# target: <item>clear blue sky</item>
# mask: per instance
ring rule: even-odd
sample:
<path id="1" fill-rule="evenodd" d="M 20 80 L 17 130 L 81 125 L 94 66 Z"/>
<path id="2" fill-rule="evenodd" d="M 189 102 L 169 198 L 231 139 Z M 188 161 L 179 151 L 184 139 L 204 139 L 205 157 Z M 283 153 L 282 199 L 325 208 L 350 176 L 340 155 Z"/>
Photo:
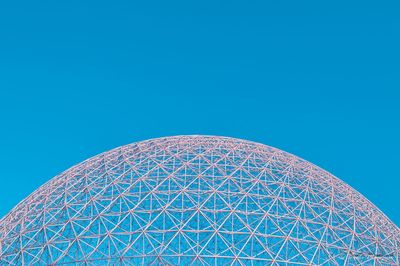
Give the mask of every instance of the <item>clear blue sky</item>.
<path id="1" fill-rule="evenodd" d="M 400 226 L 399 196 L 400 180 L 400 26 L 399 5 L 397 1 L 183 1 L 80 1 L 1 1 L 0 11 L 0 216 L 49 179 L 84 159 L 118 146 L 155 137 L 182 134 L 205 134 L 231 136 L 261 142 L 295 154 L 326 169 L 362 193 Z"/>

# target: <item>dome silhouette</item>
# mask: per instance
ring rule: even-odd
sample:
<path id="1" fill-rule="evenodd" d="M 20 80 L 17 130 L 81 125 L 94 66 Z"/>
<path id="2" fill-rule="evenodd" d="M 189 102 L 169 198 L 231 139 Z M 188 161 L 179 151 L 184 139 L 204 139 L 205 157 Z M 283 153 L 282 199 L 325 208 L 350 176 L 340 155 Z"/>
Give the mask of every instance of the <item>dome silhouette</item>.
<path id="1" fill-rule="evenodd" d="M 98 155 L 71 168 L 50 180 L 13 208 L 0 222 L 0 265 L 46 264 L 57 265 L 67 264 L 92 265 L 147 265 L 151 264 L 180 265 L 393 265 L 399 265 L 400 230 L 381 211 L 355 190 L 334 176 L 309 162 L 280 150 L 261 144 L 232 138 L 208 136 L 176 136 L 149 140 L 126 145 Z"/>

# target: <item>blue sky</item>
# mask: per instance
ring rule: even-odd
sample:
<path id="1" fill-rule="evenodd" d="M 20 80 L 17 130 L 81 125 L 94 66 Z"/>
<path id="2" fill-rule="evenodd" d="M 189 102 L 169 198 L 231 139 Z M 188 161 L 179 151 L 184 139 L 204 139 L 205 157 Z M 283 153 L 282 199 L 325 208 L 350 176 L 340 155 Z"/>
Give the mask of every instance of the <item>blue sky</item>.
<path id="1" fill-rule="evenodd" d="M 400 22 L 398 3 L 387 1 L 292 1 L 145 1 L 141 3 L 127 1 L 1 1 L 0 11 L 0 216 L 4 215 L 21 200 L 49 179 L 84 159 L 118 146 L 155 137 L 186 134 L 224 135 L 256 141 L 293 153 L 331 172 L 362 193 L 400 226 L 399 196 L 400 178 L 400 104 Z"/>

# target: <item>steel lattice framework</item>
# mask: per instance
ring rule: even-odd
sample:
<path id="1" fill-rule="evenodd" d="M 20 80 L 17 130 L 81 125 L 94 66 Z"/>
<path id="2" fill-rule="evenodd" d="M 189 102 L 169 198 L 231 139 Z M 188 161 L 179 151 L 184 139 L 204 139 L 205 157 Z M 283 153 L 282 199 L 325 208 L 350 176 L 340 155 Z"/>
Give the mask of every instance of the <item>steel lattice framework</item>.
<path id="1" fill-rule="evenodd" d="M 108 264 L 225 265 L 321 265 L 399 265 L 400 230 L 372 204 L 355 190 L 324 170 L 304 160 L 280 150 L 256 143 L 224 137 L 200 136 L 178 136 L 150 140 L 123 146 L 96 156 L 77 165 L 50 180 L 19 204 L 0 221 L 0 264 L 65 264 L 100 265 Z"/>

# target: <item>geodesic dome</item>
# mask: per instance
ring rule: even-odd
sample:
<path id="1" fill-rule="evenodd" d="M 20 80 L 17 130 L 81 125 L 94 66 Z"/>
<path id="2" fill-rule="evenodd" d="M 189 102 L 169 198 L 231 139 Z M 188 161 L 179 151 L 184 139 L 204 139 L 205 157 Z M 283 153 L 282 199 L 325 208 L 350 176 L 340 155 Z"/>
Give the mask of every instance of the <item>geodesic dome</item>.
<path id="1" fill-rule="evenodd" d="M 204 136 L 179 136 L 149 140 L 128 145 L 100 154 L 73 167 L 52 179 L 38 189 L 18 205 L 0 221 L 0 264 L 66 264 L 75 263 L 85 265 L 123 264 L 210 265 L 317 265 L 354 265 L 399 265 L 399 229 L 372 204 L 355 190 L 327 172 L 302 159 L 277 149 L 260 144 L 232 138 Z"/>

